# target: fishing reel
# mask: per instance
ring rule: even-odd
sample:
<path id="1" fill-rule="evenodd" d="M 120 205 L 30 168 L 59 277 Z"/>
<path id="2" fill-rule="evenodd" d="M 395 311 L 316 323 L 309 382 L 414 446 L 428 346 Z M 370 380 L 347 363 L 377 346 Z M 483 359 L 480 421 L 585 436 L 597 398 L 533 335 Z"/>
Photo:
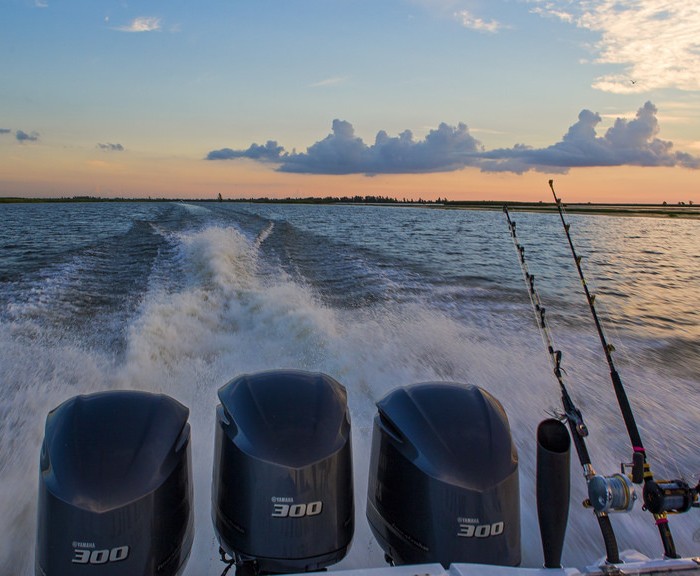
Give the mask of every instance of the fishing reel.
<path id="1" fill-rule="evenodd" d="M 610 476 L 605 476 L 596 474 L 589 478 L 588 483 L 588 499 L 584 502 L 584 506 L 593 508 L 596 513 L 623 512 L 628 512 L 632 510 L 637 499 L 637 494 L 633 484 L 627 476 L 621 472 Z"/>
<path id="2" fill-rule="evenodd" d="M 676 479 L 659 481 L 649 480 L 645 482 L 642 490 L 643 508 L 655 514 L 672 514 L 685 513 L 693 507 L 699 508 L 700 483 L 693 488 L 684 480 Z M 583 503 L 587 507 L 591 507 L 598 513 L 621 512 L 628 512 L 632 510 L 638 497 L 633 483 L 626 474 L 620 473 L 609 476 L 593 475 L 588 482 L 588 499 Z"/>
<path id="3" fill-rule="evenodd" d="M 662 514 L 667 513 L 674 514 L 687 512 L 692 507 L 700 507 L 698 500 L 700 489 L 700 482 L 696 487 L 691 487 L 685 480 L 676 479 L 674 480 L 664 480 L 658 481 L 650 480 L 645 483 L 643 489 L 643 508 L 655 514 Z"/>

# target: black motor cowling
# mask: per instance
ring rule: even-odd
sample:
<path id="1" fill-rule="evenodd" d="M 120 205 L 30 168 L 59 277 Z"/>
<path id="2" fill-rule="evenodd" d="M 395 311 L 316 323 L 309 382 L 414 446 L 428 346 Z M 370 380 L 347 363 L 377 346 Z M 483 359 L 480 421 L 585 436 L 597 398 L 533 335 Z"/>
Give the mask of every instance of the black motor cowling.
<path id="1" fill-rule="evenodd" d="M 354 511 L 350 420 L 345 388 L 330 377 L 319 373 L 277 370 L 239 376 L 220 389 L 217 413 L 212 500 L 212 518 L 221 547 L 241 566 L 247 565 L 260 572 L 300 572 L 316 570 L 337 562 L 345 556 L 353 536 L 354 526 Z"/>
<path id="2" fill-rule="evenodd" d="M 423 383 L 395 390 L 379 402 L 374 424 L 368 488 L 367 517 L 372 531 L 389 559 L 398 564 L 439 563 L 446 567 L 452 563 L 464 562 L 506 565 L 520 565 L 520 534 L 519 484 L 516 449 L 511 437 L 507 417 L 500 403 L 491 395 L 478 387 L 448 383 Z"/>
<path id="3" fill-rule="evenodd" d="M 191 549 L 194 534 L 192 498 L 189 410 L 169 396 L 133 391 L 111 391 L 70 398 L 47 415 L 40 462 L 38 527 L 35 570 L 36 576 L 175 576 L 182 573 Z"/>

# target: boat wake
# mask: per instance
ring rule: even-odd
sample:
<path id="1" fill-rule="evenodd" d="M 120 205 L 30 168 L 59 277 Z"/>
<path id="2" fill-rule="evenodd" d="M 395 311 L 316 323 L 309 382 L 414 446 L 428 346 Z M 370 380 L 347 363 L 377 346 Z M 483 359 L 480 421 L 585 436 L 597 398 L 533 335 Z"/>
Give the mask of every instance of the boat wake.
<path id="1" fill-rule="evenodd" d="M 221 573 L 210 509 L 217 390 L 236 375 L 278 368 L 326 372 L 347 387 L 353 434 L 356 528 L 351 550 L 336 569 L 383 566 L 383 553 L 370 533 L 365 516 L 370 446 L 375 403 L 397 387 L 419 382 L 448 380 L 480 385 L 501 401 L 509 417 L 520 459 L 523 566 L 539 566 L 542 562 L 534 500 L 535 428 L 557 402 L 556 385 L 548 376 L 547 362 L 531 332 L 474 326 L 457 321 L 446 311 L 407 299 L 386 300 L 365 308 L 332 307 L 311 288 L 261 260 L 261 246 L 276 228 L 270 222 L 252 240 L 233 227 L 211 226 L 166 235 L 171 247 L 153 267 L 146 291 L 123 329 L 124 351 L 118 355 L 70 336 L 70 326 L 62 338 L 42 332 L 41 318 L 3 320 L 0 329 L 2 399 L 0 405 L 0 451 L 2 455 L 0 511 L 4 528 L 0 540 L 0 574 L 33 575 L 37 464 L 46 413 L 69 397 L 97 391 L 122 389 L 166 393 L 190 408 L 194 480 L 195 541 L 185 574 L 201 576 Z M 577 509 L 586 488 L 573 480 L 572 509 L 564 552 L 565 565 L 583 566 L 603 554 L 592 515 Z M 622 548 L 635 548 L 654 557 L 659 555 L 654 525 L 635 516 L 614 518 Z M 588 417 L 593 447 L 597 441 L 609 454 L 594 454 L 602 466 L 616 468 L 625 443 L 606 440 L 613 409 Z M 689 548 L 698 522 L 682 518 L 677 543 L 681 552 Z M 602 370 L 586 365 L 577 369 L 597 378 Z"/>

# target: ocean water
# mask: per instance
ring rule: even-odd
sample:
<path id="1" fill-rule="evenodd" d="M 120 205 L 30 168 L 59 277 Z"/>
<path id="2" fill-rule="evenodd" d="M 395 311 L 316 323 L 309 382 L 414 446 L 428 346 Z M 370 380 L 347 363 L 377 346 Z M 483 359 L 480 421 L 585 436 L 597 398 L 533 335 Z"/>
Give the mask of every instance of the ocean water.
<path id="1" fill-rule="evenodd" d="M 542 565 L 534 499 L 535 433 L 538 422 L 560 408 L 558 389 L 533 316 L 503 213 L 399 207 L 172 203 L 46 204 L 0 205 L 0 575 L 33 575 L 39 452 L 46 412 L 73 395 L 111 389 L 135 389 L 167 393 L 191 408 L 196 536 L 186 575 L 206 576 L 222 573 L 209 512 L 216 390 L 238 374 L 272 368 L 297 368 L 328 373 L 347 387 L 352 420 L 355 479 L 356 532 L 350 553 L 337 568 L 383 566 L 383 554 L 366 526 L 365 511 L 368 459 L 375 403 L 394 388 L 418 382 L 446 380 L 480 385 L 498 398 L 506 409 L 519 453 L 524 567 Z M 695 483 L 700 472 L 697 430 L 700 422 L 700 258 L 697 240 L 700 222 L 691 220 L 571 215 L 572 233 L 607 331 L 656 477 L 683 477 Z M 614 397 L 605 362 L 557 215 L 512 212 L 566 369 L 566 382 L 590 429 L 588 445 L 594 467 L 609 475 L 632 458 L 629 443 Z M 582 567 L 605 555 L 594 515 L 580 506 L 586 487 L 576 457 L 572 453 L 572 500 L 563 563 Z M 621 549 L 635 548 L 650 556 L 661 556 L 662 548 L 652 517 L 637 505 L 633 513 L 612 517 Z M 684 555 L 699 554 L 700 512 L 670 518 L 677 549 Z"/>

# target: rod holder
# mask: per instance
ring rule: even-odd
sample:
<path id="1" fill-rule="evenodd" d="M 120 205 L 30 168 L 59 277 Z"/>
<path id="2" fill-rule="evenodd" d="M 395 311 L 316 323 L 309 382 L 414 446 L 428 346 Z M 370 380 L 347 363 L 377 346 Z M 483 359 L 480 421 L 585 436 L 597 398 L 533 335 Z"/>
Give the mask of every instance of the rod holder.
<path id="1" fill-rule="evenodd" d="M 537 432 L 537 469 L 536 484 L 538 517 L 542 542 L 545 568 L 560 568 L 569 510 L 570 492 L 570 450 L 571 440 L 566 426 L 558 419 L 546 419 L 539 424 Z"/>

